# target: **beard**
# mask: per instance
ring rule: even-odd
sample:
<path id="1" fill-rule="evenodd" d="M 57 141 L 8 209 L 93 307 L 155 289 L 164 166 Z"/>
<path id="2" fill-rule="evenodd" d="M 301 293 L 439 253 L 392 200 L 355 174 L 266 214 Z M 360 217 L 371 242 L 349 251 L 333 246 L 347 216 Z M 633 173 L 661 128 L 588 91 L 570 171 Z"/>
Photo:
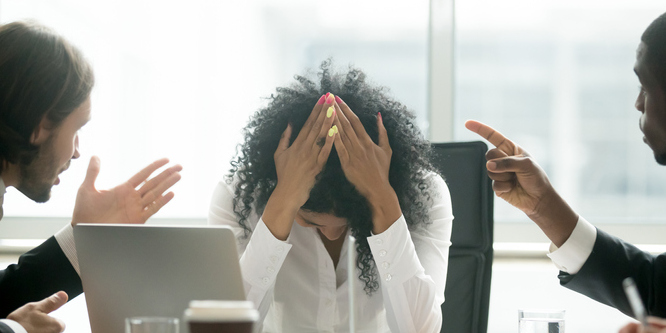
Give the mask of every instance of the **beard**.
<path id="1" fill-rule="evenodd" d="M 656 161 L 658 164 L 666 166 L 666 153 L 661 153 L 659 154 L 655 154 L 655 157 Z"/>
<path id="2" fill-rule="evenodd" d="M 37 156 L 28 163 L 20 163 L 20 182 L 16 188 L 27 197 L 36 202 L 41 203 L 47 202 L 51 196 L 51 189 L 57 176 L 60 172 L 54 153 L 54 135 L 51 135 L 39 148 Z M 69 161 L 62 169 L 66 169 L 69 164 Z"/>

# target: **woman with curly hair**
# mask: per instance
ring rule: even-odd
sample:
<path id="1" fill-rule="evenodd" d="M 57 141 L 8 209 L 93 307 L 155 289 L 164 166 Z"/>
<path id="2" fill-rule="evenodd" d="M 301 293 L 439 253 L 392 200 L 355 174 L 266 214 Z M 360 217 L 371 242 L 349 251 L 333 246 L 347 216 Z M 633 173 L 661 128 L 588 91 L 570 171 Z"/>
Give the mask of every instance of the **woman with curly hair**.
<path id="1" fill-rule="evenodd" d="M 443 302 L 453 216 L 448 188 L 429 161 L 431 148 L 414 123 L 414 117 L 404 106 L 390 97 L 386 89 L 368 84 L 364 73 L 353 68 L 344 74 L 334 74 L 329 61 L 322 64 L 317 83 L 306 77 L 296 76 L 297 83 L 289 87 L 278 88 L 266 107 L 258 111 L 244 130 L 245 140 L 232 164 L 231 175 L 217 186 L 210 206 L 209 223 L 231 226 L 237 235 L 246 294 L 259 310 L 263 332 L 339 332 L 348 330 L 349 311 L 355 311 L 356 332 L 439 332 L 442 320 L 440 307 Z M 355 283 L 355 309 L 349 309 L 347 269 L 353 269 L 360 282 Z M 350 234 L 357 239 L 355 267 L 347 267 L 348 254 L 345 245 Z"/>

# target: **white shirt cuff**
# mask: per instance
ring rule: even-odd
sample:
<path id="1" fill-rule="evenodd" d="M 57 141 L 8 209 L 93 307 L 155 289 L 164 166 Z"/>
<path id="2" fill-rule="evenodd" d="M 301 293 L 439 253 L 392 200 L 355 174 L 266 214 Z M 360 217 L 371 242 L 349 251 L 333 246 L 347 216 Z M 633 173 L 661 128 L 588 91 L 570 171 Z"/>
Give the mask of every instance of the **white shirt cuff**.
<path id="1" fill-rule="evenodd" d="M 580 217 L 572 233 L 565 243 L 559 248 L 551 243 L 548 255 L 557 268 L 562 271 L 571 274 L 576 274 L 582 267 L 590 255 L 596 241 L 597 231 L 595 227 L 583 218 Z"/>
<path id="2" fill-rule="evenodd" d="M 253 286 L 265 290 L 269 289 L 274 283 L 278 273 L 292 246 L 289 242 L 289 236 L 287 241 L 282 241 L 276 238 L 260 218 L 252 234 L 251 239 L 245 251 L 241 257 L 240 262 L 244 278 Z"/>
<path id="3" fill-rule="evenodd" d="M 413 242 L 410 235 L 404 215 L 400 215 L 402 216 L 396 221 L 385 231 L 379 234 L 370 236 L 367 239 L 376 264 L 382 285 L 387 286 L 394 284 L 401 284 L 416 275 L 420 271 L 424 270 L 416 254 Z"/>
<path id="4" fill-rule="evenodd" d="M 6 319 L 0 319 L 0 323 L 1 322 L 7 325 L 11 329 L 12 329 L 14 333 L 27 333 L 27 331 L 18 323 L 12 320 Z"/>
<path id="5" fill-rule="evenodd" d="M 55 234 L 55 237 L 58 243 L 75 270 L 80 276 L 80 272 L 78 258 L 76 250 L 74 238 L 73 233 L 73 228 L 70 222 L 66 226 Z"/>

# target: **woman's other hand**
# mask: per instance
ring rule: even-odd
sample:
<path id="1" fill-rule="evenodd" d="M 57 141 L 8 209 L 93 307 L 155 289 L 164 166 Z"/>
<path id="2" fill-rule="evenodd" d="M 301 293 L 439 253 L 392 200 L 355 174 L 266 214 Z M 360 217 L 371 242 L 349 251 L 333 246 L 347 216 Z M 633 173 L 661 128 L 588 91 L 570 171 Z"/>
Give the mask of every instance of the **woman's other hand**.
<path id="1" fill-rule="evenodd" d="M 335 137 L 335 132 L 331 127 L 336 116 L 334 95 L 329 93 L 320 98 L 294 142 L 290 146 L 289 142 L 292 134 L 292 126 L 288 125 L 281 138 L 277 149 L 274 154 L 274 158 L 278 181 L 276 187 L 268 201 L 263 216 L 263 221 L 276 238 L 283 240 L 287 239 L 297 212 L 308 199 L 310 190 L 314 187 L 316 177 L 322 170 L 329 156 Z"/>
<path id="2" fill-rule="evenodd" d="M 371 207 L 373 218 L 373 233 L 378 234 L 389 228 L 402 214 L 397 196 L 389 182 L 389 172 L 392 152 L 381 114 L 377 114 L 378 138 L 378 144 L 375 144 L 367 133 L 360 120 L 347 105 L 343 100 L 336 96 L 337 105 L 339 113 L 335 120 L 340 133 L 335 138 L 335 145 L 345 176 L 368 201 Z"/>

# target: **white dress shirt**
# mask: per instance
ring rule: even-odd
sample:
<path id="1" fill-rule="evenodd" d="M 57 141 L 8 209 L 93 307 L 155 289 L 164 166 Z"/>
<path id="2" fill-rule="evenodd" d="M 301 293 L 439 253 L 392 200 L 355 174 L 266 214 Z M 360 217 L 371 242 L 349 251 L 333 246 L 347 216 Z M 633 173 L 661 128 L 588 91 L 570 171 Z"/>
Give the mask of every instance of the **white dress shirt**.
<path id="1" fill-rule="evenodd" d="M 572 275 L 577 273 L 582 267 L 592 252 L 596 239 L 597 231 L 595 227 L 583 218 L 579 217 L 576 226 L 567 240 L 559 249 L 551 243 L 548 255 L 557 268 Z"/>
<path id="2" fill-rule="evenodd" d="M 246 239 L 233 211 L 233 186 L 220 181 L 213 195 L 209 215 L 209 224 L 232 226 L 237 237 L 246 295 L 258 308 L 263 325 L 262 332 L 348 332 L 349 311 L 346 238 L 336 269 L 315 228 L 302 227 L 295 222 L 287 241 L 281 241 L 274 237 L 262 220 L 254 211 L 246 223 L 253 232 Z M 384 233 L 367 237 L 378 270 L 379 290 L 369 297 L 363 289 L 365 283 L 358 279 L 354 281 L 356 332 L 439 332 L 442 324 L 441 306 L 444 297 L 453 215 L 448 187 L 440 176 L 433 173 L 427 176 L 431 184 L 433 204 L 429 211 L 431 223 L 409 231 L 403 215 Z"/>

